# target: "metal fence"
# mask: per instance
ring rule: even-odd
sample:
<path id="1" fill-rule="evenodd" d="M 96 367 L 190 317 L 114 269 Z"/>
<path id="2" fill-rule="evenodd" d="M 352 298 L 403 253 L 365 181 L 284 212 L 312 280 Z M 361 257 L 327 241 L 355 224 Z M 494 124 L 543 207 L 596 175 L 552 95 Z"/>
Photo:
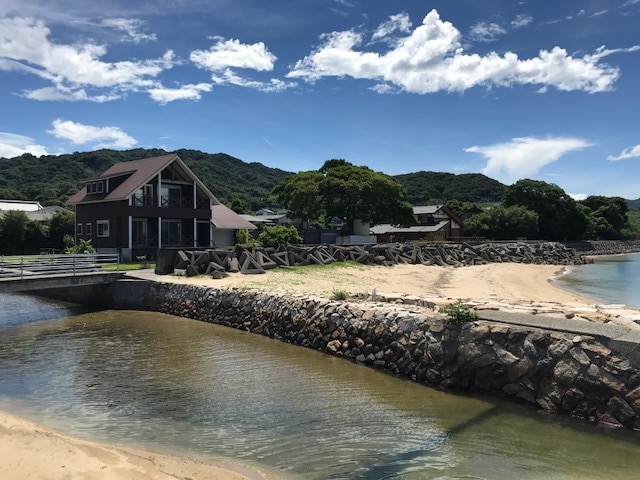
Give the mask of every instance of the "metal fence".
<path id="1" fill-rule="evenodd" d="M 38 276 L 49 276 L 54 274 L 69 275 L 107 270 L 112 271 L 119 271 L 119 254 L 86 254 L 66 255 L 61 255 L 4 256 L 0 256 L 0 279 L 7 278 L 22 278 Z"/>

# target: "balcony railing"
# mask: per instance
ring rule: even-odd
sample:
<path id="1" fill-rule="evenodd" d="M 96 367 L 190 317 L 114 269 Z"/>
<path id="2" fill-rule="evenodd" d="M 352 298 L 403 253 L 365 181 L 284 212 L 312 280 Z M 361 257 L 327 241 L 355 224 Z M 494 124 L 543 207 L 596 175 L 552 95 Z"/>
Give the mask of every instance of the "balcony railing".
<path id="1" fill-rule="evenodd" d="M 165 235 L 163 234 L 161 238 L 163 248 L 164 247 L 193 247 L 194 241 L 193 235 Z"/>
<path id="2" fill-rule="evenodd" d="M 160 199 L 160 208 L 188 208 L 190 209 L 194 208 L 194 202 L 192 197 L 181 197 L 179 198 L 162 196 Z M 158 206 L 158 196 L 142 195 L 134 195 L 132 197 L 132 206 L 141 206 L 154 207 Z M 209 198 L 200 198 L 196 200 L 195 208 L 209 208 Z"/>

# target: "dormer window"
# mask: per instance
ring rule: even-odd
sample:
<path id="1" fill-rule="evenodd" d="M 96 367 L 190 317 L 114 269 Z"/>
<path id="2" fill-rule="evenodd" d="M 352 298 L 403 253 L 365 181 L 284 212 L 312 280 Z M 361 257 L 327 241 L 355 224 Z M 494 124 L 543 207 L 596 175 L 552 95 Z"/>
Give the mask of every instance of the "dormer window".
<path id="1" fill-rule="evenodd" d="M 90 194 L 100 194 L 105 192 L 105 181 L 94 181 L 92 182 L 88 182 L 86 187 L 87 189 L 87 193 Z"/>

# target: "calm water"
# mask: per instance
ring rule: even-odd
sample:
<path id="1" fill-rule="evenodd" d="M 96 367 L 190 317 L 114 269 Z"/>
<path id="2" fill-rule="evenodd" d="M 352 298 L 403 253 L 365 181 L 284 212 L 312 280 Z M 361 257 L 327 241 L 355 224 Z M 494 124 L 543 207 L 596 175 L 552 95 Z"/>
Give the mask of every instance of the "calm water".
<path id="1" fill-rule="evenodd" d="M 628 255 L 606 256 L 594 257 L 594 264 L 575 267 L 568 274 L 564 275 L 557 280 L 558 286 L 609 304 L 621 304 L 640 309 L 640 253 Z"/>
<path id="2" fill-rule="evenodd" d="M 0 295 L 0 408 L 79 437 L 205 458 L 225 456 L 279 470 L 287 477 L 310 479 L 636 479 L 640 470 L 640 436 L 624 431 L 611 431 L 492 399 L 454 395 L 428 388 L 315 352 L 239 331 L 153 313 L 109 311 L 69 316 L 65 307 L 29 297 Z M 51 319 L 53 313 L 63 317 Z"/>

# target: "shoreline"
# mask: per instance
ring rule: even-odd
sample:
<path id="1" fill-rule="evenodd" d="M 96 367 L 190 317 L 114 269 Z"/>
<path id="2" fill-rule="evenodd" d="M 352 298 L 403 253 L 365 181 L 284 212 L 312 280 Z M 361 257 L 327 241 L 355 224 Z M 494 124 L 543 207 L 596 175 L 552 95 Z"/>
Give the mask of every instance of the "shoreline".
<path id="1" fill-rule="evenodd" d="M 129 277 L 164 283 L 184 283 L 203 287 L 317 296 L 330 299 L 337 293 L 346 293 L 354 302 L 363 300 L 413 305 L 432 304 L 435 309 L 460 299 L 479 310 L 496 310 L 529 314 L 544 314 L 600 323 L 612 323 L 640 329 L 635 320 L 640 318 L 640 310 L 623 305 L 609 304 L 561 288 L 555 280 L 571 270 L 568 266 L 509 263 L 495 263 L 465 267 L 410 265 L 403 264 L 391 266 L 342 264 L 337 262 L 321 268 L 309 267 L 269 270 L 259 275 L 232 273 L 220 279 L 213 279 L 205 275 L 190 277 L 171 275 L 157 275 L 151 270 L 127 271 Z"/>
<path id="2" fill-rule="evenodd" d="M 243 464 L 232 459 L 221 459 L 213 461 L 205 461 L 183 456 L 165 454 L 74 438 L 23 418 L 0 410 L 0 470 L 11 473 L 11 478 L 17 480 L 33 478 L 45 478 L 49 480 L 59 480 L 73 478 L 85 478 L 95 480 L 161 480 L 180 479 L 201 480 L 263 480 L 285 478 L 272 472 L 268 472 L 255 466 Z"/>
<path id="3" fill-rule="evenodd" d="M 336 265 L 332 267 L 271 270 L 261 275 L 232 274 L 222 279 L 157 275 L 151 270 L 127 272 L 129 277 L 165 283 L 189 284 L 212 288 L 282 292 L 303 296 L 313 295 L 328 298 L 337 290 L 345 290 L 352 294 L 374 294 L 388 302 L 411 304 L 412 299 L 425 299 L 434 305 L 432 311 L 459 298 L 472 305 L 478 310 L 498 310 L 529 314 L 542 314 L 584 321 L 619 324 L 639 328 L 634 319 L 640 319 L 640 311 L 626 308 L 607 308 L 596 300 L 572 293 L 557 286 L 552 280 L 567 272 L 569 268 L 557 265 L 542 265 L 495 263 L 461 268 L 417 265 L 374 266 L 354 265 Z M 0 468 L 13 473 L 15 479 L 34 478 L 61 479 L 65 478 L 120 479 L 164 479 L 187 478 L 191 479 L 250 480 L 288 478 L 277 472 L 264 470 L 227 459 L 211 462 L 185 457 L 162 454 L 73 438 L 0 410 Z M 414 308 L 421 308 L 417 302 Z"/>

